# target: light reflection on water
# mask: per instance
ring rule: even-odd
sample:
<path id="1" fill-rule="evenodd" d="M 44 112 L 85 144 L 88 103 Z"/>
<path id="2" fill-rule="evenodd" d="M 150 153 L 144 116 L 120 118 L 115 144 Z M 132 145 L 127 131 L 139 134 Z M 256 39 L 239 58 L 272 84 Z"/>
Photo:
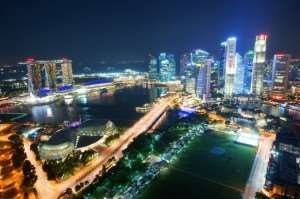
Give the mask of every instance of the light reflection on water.
<path id="1" fill-rule="evenodd" d="M 66 121 L 76 121 L 81 118 L 83 121 L 87 119 L 105 119 L 113 121 L 117 125 L 126 126 L 133 123 L 131 122 L 141 116 L 141 114 L 135 111 L 135 107 L 144 105 L 146 103 L 152 102 L 160 95 L 164 92 L 165 88 L 160 88 L 156 87 L 148 88 L 139 86 L 127 88 L 105 93 L 101 93 L 97 91 L 86 94 L 81 94 L 77 96 L 73 96 L 73 103 L 65 103 L 64 99 L 55 102 L 51 104 L 28 107 L 30 106 L 19 107 L 14 110 L 16 112 L 25 112 L 30 114 L 26 119 L 35 122 L 43 124 L 60 124 Z"/>

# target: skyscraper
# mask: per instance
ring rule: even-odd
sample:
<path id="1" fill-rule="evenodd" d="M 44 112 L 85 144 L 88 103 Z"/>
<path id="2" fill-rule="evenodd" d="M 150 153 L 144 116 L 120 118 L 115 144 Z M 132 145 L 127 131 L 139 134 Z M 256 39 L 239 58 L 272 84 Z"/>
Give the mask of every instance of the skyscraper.
<path id="1" fill-rule="evenodd" d="M 286 54 L 275 54 L 274 57 L 273 61 L 272 74 L 272 93 L 271 97 L 276 100 L 282 100 L 286 98 L 286 96 L 288 85 L 288 77 L 289 69 L 290 55 Z"/>
<path id="2" fill-rule="evenodd" d="M 243 61 L 244 67 L 244 93 L 246 94 L 250 94 L 251 92 L 252 77 L 253 71 L 252 73 L 253 68 L 253 64 L 254 52 L 251 50 L 250 50 L 245 53 Z"/>
<path id="3" fill-rule="evenodd" d="M 186 54 L 181 55 L 180 60 L 180 75 L 184 77 L 185 78 L 194 77 L 196 75 L 195 72 L 195 68 L 191 63 L 191 54 L 189 53 L 184 53 Z"/>
<path id="4" fill-rule="evenodd" d="M 197 71 L 196 93 L 199 98 L 201 98 L 205 99 L 209 97 L 210 97 L 210 85 L 211 69 L 212 59 L 209 58 L 209 53 L 205 51 L 198 49 L 191 53 L 192 63 L 196 68 L 198 72 Z"/>
<path id="5" fill-rule="evenodd" d="M 220 93 L 219 80 L 219 72 L 220 62 L 214 60 L 211 66 L 211 76 L 210 81 L 211 93 L 213 97 L 218 93 Z"/>
<path id="6" fill-rule="evenodd" d="M 21 63 L 19 64 L 24 64 L 27 66 L 28 84 L 28 92 L 32 94 L 36 93 L 34 92 L 36 91 L 42 87 L 41 66 L 40 68 L 40 65 L 38 63 L 33 60 L 35 59 L 28 58 L 25 63 Z"/>
<path id="7" fill-rule="evenodd" d="M 244 92 L 244 70 L 245 72 L 242 56 L 238 53 L 236 53 L 236 75 L 234 77 L 234 94 L 243 94 Z"/>
<path id="8" fill-rule="evenodd" d="M 73 78 L 72 65 L 72 61 L 67 59 L 61 59 L 63 60 L 58 60 L 58 64 L 59 62 L 61 66 L 62 76 L 62 81 L 63 85 L 72 85 L 73 83 Z"/>
<path id="9" fill-rule="evenodd" d="M 66 85 L 72 85 L 73 83 L 72 65 L 72 61 L 67 59 L 55 60 L 35 60 L 30 58 L 24 63 L 19 63 L 22 65 L 27 65 L 28 85 L 28 92 L 34 95 L 38 95 L 40 90 L 42 90 L 45 88 L 49 89 L 54 90 L 59 86 Z"/>
<path id="10" fill-rule="evenodd" d="M 254 53 L 253 66 L 252 84 L 251 89 L 252 87 L 252 93 L 257 96 L 261 96 L 263 91 L 263 84 L 264 72 L 264 68 L 266 64 L 266 49 L 267 39 L 267 35 L 263 34 L 259 34 L 261 35 L 257 35 L 256 38 L 254 49 Z"/>
<path id="11" fill-rule="evenodd" d="M 185 85 L 184 83 L 185 89 L 185 90 L 187 93 L 195 95 L 196 93 L 196 78 L 192 77 L 185 79 Z"/>
<path id="12" fill-rule="evenodd" d="M 176 74 L 176 65 L 175 58 L 173 54 L 161 53 L 159 57 L 159 75 L 160 81 L 165 82 L 169 81 L 174 79 Z"/>
<path id="13" fill-rule="evenodd" d="M 235 59 L 236 53 L 236 38 L 232 37 L 230 38 L 228 38 L 226 44 L 226 48 L 225 73 L 225 82 L 224 97 L 227 98 L 231 98 L 233 95 L 234 82 L 234 78 L 236 71 L 236 57 Z"/>
<path id="14" fill-rule="evenodd" d="M 158 80 L 159 76 L 158 75 L 158 68 L 157 61 L 156 57 L 155 57 L 151 55 L 150 54 L 149 69 L 149 78 L 154 80 Z"/>

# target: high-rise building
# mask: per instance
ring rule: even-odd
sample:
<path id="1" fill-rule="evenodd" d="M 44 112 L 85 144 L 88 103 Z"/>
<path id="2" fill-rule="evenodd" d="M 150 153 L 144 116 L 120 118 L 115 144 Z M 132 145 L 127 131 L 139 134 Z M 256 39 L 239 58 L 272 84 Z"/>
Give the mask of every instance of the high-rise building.
<path id="1" fill-rule="evenodd" d="M 61 60 L 57 60 L 58 64 L 59 62 L 61 66 L 62 76 L 62 81 L 63 85 L 72 85 L 73 83 L 73 76 L 72 65 L 72 61 L 67 59 L 63 59 Z"/>
<path id="2" fill-rule="evenodd" d="M 157 80 L 159 78 L 158 73 L 158 66 L 156 57 L 155 57 L 151 55 L 150 54 L 149 69 L 149 78 L 155 80 Z"/>
<path id="3" fill-rule="evenodd" d="M 217 95 L 216 94 L 220 93 L 219 80 L 219 75 L 218 77 L 219 72 L 220 62 L 214 60 L 211 66 L 211 75 L 210 82 L 211 94 L 213 97 Z"/>
<path id="4" fill-rule="evenodd" d="M 193 64 L 196 68 L 198 72 L 196 85 L 196 93 L 199 98 L 201 98 L 205 99 L 209 97 L 210 97 L 210 85 L 211 69 L 212 59 L 209 58 L 209 53 L 205 51 L 198 49 L 194 51 L 193 51 L 191 55 L 192 61 L 192 66 Z"/>
<path id="5" fill-rule="evenodd" d="M 35 60 L 30 58 L 24 63 L 19 63 L 22 65 L 27 65 L 28 85 L 28 92 L 35 95 L 39 95 L 39 92 L 45 88 L 52 90 L 55 90 L 59 86 L 68 85 L 72 85 L 73 83 L 72 65 L 72 61 L 67 59 L 55 60 Z"/>
<path id="6" fill-rule="evenodd" d="M 227 99 L 232 97 L 233 95 L 234 81 L 234 77 L 236 73 L 236 38 L 232 37 L 230 38 L 228 38 L 226 44 L 226 48 L 225 73 L 225 80 L 224 97 L 227 98 Z"/>
<path id="7" fill-rule="evenodd" d="M 165 82 L 175 79 L 176 71 L 176 66 L 175 57 L 173 54 L 161 53 L 159 56 L 159 75 L 160 81 Z"/>
<path id="8" fill-rule="evenodd" d="M 264 68 L 266 64 L 266 51 L 267 39 L 267 35 L 263 34 L 259 34 L 261 35 L 257 35 L 256 38 L 254 49 L 253 69 L 252 82 L 251 89 L 253 94 L 257 96 L 261 96 L 263 92 L 263 86 L 264 72 Z"/>
<path id="9" fill-rule="evenodd" d="M 184 83 L 185 87 L 185 90 L 187 93 L 195 95 L 196 93 L 196 78 L 192 77 L 185 79 L 185 85 Z"/>
<path id="10" fill-rule="evenodd" d="M 244 93 L 246 94 L 250 94 L 251 92 L 252 75 L 253 65 L 254 52 L 251 50 L 250 50 L 245 53 L 243 61 L 244 67 Z"/>
<path id="11" fill-rule="evenodd" d="M 190 53 L 186 53 L 182 55 L 181 54 L 180 61 L 180 75 L 185 78 L 193 77 L 197 76 L 196 75 L 195 67 L 192 65 L 191 60 L 191 55 Z"/>
<path id="12" fill-rule="evenodd" d="M 236 75 L 234 77 L 234 94 L 243 94 L 244 92 L 244 74 L 245 68 L 244 70 L 244 65 L 242 57 L 239 53 L 236 53 Z"/>
<path id="13" fill-rule="evenodd" d="M 28 83 L 28 92 L 33 94 L 37 92 L 34 91 L 36 91 L 42 87 L 41 67 L 40 64 L 39 64 L 32 59 L 30 58 L 24 63 L 27 65 Z M 19 64 L 25 64 L 23 63 L 22 63 Z"/>
<path id="14" fill-rule="evenodd" d="M 295 81 L 300 81 L 300 59 L 294 59 L 294 58 L 290 60 L 289 69 L 289 80 L 291 83 Z"/>
<path id="15" fill-rule="evenodd" d="M 271 98 L 277 100 L 284 100 L 286 97 L 286 95 L 288 87 L 288 77 L 289 69 L 290 55 L 286 54 L 275 54 L 274 57 L 273 61 L 272 74 L 272 93 Z"/>
<path id="16" fill-rule="evenodd" d="M 227 42 L 225 41 L 220 44 L 220 48 L 219 48 L 217 60 L 218 60 L 220 64 L 219 65 L 219 69 L 218 76 L 219 76 L 218 78 L 220 83 L 220 87 L 224 87 L 226 64 L 226 50 Z"/>

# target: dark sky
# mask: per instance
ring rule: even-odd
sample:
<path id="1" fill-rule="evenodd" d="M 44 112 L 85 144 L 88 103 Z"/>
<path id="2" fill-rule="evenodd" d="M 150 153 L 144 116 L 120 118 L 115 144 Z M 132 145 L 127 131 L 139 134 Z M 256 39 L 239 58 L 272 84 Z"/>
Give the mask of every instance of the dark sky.
<path id="1" fill-rule="evenodd" d="M 0 64 L 14 64 L 25 59 L 25 57 L 32 56 L 36 58 L 54 58 L 67 57 L 74 60 L 92 63 L 102 60 L 117 60 L 143 58 L 150 53 L 156 54 L 162 51 L 173 52 L 177 55 L 185 51 L 195 48 L 201 48 L 215 54 L 220 42 L 231 36 L 236 36 L 238 40 L 238 50 L 242 53 L 253 46 L 255 34 L 266 31 L 269 35 L 268 53 L 270 57 L 276 51 L 291 53 L 296 56 L 300 56 L 300 0 L 294 0 L 154 0 L 59 0 L 7 0 L 0 3 Z"/>

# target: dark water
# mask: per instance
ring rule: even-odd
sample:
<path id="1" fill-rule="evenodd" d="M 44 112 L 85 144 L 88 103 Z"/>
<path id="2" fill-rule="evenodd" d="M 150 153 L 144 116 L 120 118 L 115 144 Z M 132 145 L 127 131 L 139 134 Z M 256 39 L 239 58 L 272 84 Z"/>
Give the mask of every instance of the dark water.
<path id="1" fill-rule="evenodd" d="M 162 93 L 164 89 L 155 87 L 147 88 L 140 86 L 136 86 L 134 87 L 126 88 L 106 93 L 94 92 L 83 95 L 73 95 L 73 103 L 69 105 L 64 104 L 64 100 L 60 100 L 54 103 L 46 105 L 29 107 L 22 107 L 16 108 L 15 112 L 24 112 L 30 114 L 26 119 L 42 124 L 60 124 L 66 121 L 72 122 L 81 119 L 82 121 L 90 119 L 102 120 L 110 120 L 118 126 L 128 126 L 142 115 L 134 110 L 136 106 L 141 106 L 146 103 L 152 102 Z"/>

